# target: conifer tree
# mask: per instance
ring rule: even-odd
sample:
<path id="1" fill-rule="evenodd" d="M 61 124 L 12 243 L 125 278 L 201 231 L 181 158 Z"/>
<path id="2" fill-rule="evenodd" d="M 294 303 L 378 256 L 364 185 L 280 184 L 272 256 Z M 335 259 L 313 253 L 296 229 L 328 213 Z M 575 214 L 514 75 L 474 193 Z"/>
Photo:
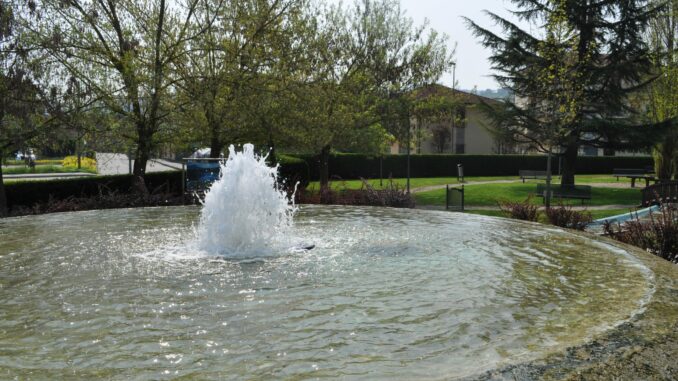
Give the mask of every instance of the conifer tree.
<path id="1" fill-rule="evenodd" d="M 471 29 L 492 52 L 490 59 L 496 72 L 494 76 L 501 86 L 511 89 L 516 96 L 514 101 L 507 100 L 501 108 L 485 107 L 497 133 L 513 138 L 516 142 L 528 144 L 543 152 L 553 152 L 563 158 L 562 185 L 573 185 L 578 152 L 582 146 L 627 150 L 639 150 L 650 147 L 671 121 L 667 120 L 651 124 L 642 123 L 639 111 L 631 107 L 627 97 L 652 81 L 650 53 L 643 36 L 650 21 L 662 7 L 645 0 L 608 1 L 604 0 L 511 0 L 518 8 L 514 13 L 518 19 L 539 26 L 537 33 L 529 33 L 514 23 L 491 12 L 486 12 L 504 30 L 501 36 L 467 19 Z"/>

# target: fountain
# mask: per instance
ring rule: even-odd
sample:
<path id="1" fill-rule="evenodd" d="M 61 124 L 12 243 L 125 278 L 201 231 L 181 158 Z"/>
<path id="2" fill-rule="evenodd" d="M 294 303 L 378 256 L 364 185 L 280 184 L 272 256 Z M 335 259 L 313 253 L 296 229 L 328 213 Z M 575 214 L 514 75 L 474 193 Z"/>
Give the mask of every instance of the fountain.
<path id="1" fill-rule="evenodd" d="M 623 245 L 582 234 L 531 223 L 457 213 L 365 207 L 334 207 L 301 206 L 290 224 L 295 209 L 274 186 L 275 173 L 246 145 L 242 153 L 231 151 L 221 179 L 208 194 L 203 207 L 169 207 L 65 213 L 0 220 L 0 378 L 65 379 L 301 379 L 325 377 L 348 379 L 439 379 L 508 377 L 536 380 L 552 372 L 555 378 L 601 370 L 623 379 L 638 372 L 622 357 L 631 349 L 658 362 L 646 371 L 667 372 L 676 367 L 650 352 L 668 343 L 668 351 L 675 350 L 678 276 L 675 266 Z M 296 242 L 316 242 L 314 251 L 288 250 Z"/>
<path id="2" fill-rule="evenodd" d="M 284 191 L 278 188 L 277 167 L 270 168 L 265 161 L 267 157 L 255 155 L 253 144 L 244 144 L 242 152 L 237 152 L 232 144 L 229 148 L 229 155 L 227 161 L 221 164 L 221 177 L 217 180 L 206 194 L 200 220 L 199 235 L 200 248 L 207 252 L 233 257 L 241 257 L 245 255 L 265 256 L 278 251 L 280 242 L 292 224 L 292 217 L 296 209 Z"/>

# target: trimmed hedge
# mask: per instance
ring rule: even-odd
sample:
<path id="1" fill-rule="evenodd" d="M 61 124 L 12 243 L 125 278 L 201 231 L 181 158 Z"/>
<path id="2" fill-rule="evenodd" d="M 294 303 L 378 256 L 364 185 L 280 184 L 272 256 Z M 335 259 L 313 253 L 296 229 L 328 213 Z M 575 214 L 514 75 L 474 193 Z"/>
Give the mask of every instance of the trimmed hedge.
<path id="1" fill-rule="evenodd" d="M 309 165 L 306 160 L 300 158 L 287 155 L 278 155 L 277 159 L 280 166 L 279 171 L 280 177 L 287 181 L 289 185 L 292 185 L 298 181 L 303 185 L 307 185 L 310 180 L 310 174 Z"/>
<path id="2" fill-rule="evenodd" d="M 18 206 L 32 206 L 38 203 L 44 203 L 50 200 L 62 200 L 72 196 L 79 197 L 89 197 L 98 195 L 100 191 L 107 192 L 114 192 L 122 194 L 128 193 L 131 187 L 132 175 L 114 175 L 110 176 L 96 176 L 80 178 L 37 181 L 25 181 L 5 184 L 9 209 Z M 182 177 L 180 171 L 168 171 L 166 172 L 150 173 L 146 174 L 146 182 L 148 190 L 152 192 L 160 187 L 160 190 L 168 193 L 181 194 L 181 181 Z"/>
<path id="3" fill-rule="evenodd" d="M 522 169 L 529 170 L 546 170 L 546 156 L 538 155 L 412 155 L 410 161 L 411 177 L 452 177 L 457 175 L 457 164 L 464 165 L 464 176 L 518 176 L 518 171 Z M 330 156 L 329 165 L 330 177 L 345 179 L 372 178 L 379 178 L 379 157 L 359 154 L 334 154 Z M 643 168 L 647 166 L 653 166 L 653 159 L 649 157 L 602 157 L 580 156 L 577 162 L 577 174 L 611 174 L 614 168 Z M 383 155 L 383 177 L 406 178 L 407 159 L 406 155 Z M 319 180 L 319 159 L 317 155 L 296 155 L 306 161 L 310 170 L 310 180 Z M 553 173 L 558 173 L 558 158 L 552 158 Z"/>
<path id="4" fill-rule="evenodd" d="M 125 194 L 129 192 L 132 184 L 132 175 L 124 175 L 99 176 L 39 181 L 30 181 L 14 182 L 5 184 L 9 209 L 18 206 L 30 207 L 39 203 L 44 203 L 50 200 L 62 200 L 72 196 L 77 197 L 89 197 L 98 195 L 100 191 L 105 192 L 114 192 L 120 194 Z M 182 185 L 182 176 L 180 171 L 167 171 L 146 174 L 146 186 L 151 193 L 160 187 L 159 191 L 177 195 L 181 195 Z M 294 182 L 299 181 L 303 184 L 307 184 L 309 180 L 309 167 L 305 160 L 294 157 L 282 155 L 278 158 L 280 165 L 280 173 L 283 178 Z"/>

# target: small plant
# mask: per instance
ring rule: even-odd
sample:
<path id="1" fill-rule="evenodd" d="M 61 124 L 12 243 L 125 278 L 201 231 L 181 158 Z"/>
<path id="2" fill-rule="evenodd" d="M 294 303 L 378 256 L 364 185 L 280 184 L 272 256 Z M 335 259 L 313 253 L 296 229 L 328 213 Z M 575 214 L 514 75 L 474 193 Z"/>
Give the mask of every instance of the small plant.
<path id="1" fill-rule="evenodd" d="M 580 211 L 574 210 L 571 206 L 567 206 L 563 204 L 559 204 L 558 206 L 545 209 L 546 217 L 550 223 L 556 226 L 584 231 L 588 224 L 592 223 L 592 217 L 590 212 L 586 211 Z"/>
<path id="2" fill-rule="evenodd" d="M 502 212 L 506 214 L 510 218 L 529 221 L 537 222 L 539 218 L 539 207 L 531 202 L 533 197 L 531 194 L 525 201 L 521 202 L 515 202 L 507 201 L 499 202 L 499 206 Z"/>
<path id="3" fill-rule="evenodd" d="M 663 204 L 661 207 L 661 213 L 655 216 L 651 213 L 648 220 L 641 220 L 637 216 L 632 220 L 627 222 L 622 225 L 618 224 L 606 223 L 604 226 L 604 234 L 619 241 L 639 247 L 653 254 L 675 263 L 678 263 L 678 211 L 675 205 L 669 204 Z"/>
<path id="4" fill-rule="evenodd" d="M 413 208 L 415 204 L 411 194 L 407 193 L 405 189 L 394 182 L 392 178 L 389 178 L 386 186 L 382 189 L 374 189 L 366 180 L 362 179 L 363 184 L 361 189 L 365 194 L 365 200 L 367 205 L 378 206 L 384 206 L 406 208 Z"/>
<path id="5" fill-rule="evenodd" d="M 92 171 L 96 171 L 96 160 L 85 156 L 81 156 L 81 168 Z M 78 164 L 77 156 L 68 156 L 63 159 L 62 164 L 63 167 L 68 167 L 77 168 Z"/>
<path id="6" fill-rule="evenodd" d="M 414 201 L 413 197 L 391 179 L 383 189 L 376 189 L 363 180 L 363 184 L 360 190 L 348 189 L 345 185 L 338 189 L 334 186 L 329 186 L 317 192 L 312 190 L 300 189 L 295 193 L 295 201 L 299 203 L 316 204 L 357 205 L 381 206 L 407 208 L 414 207 Z"/>

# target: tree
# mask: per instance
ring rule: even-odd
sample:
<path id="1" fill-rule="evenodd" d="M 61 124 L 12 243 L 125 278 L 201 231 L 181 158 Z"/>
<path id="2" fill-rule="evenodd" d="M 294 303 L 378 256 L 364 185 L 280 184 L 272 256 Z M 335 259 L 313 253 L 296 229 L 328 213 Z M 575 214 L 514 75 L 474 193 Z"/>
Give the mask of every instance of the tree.
<path id="1" fill-rule="evenodd" d="M 652 61 L 657 79 L 647 88 L 645 101 L 647 102 L 649 118 L 654 122 L 659 122 L 666 119 L 678 119 L 678 0 L 672 0 L 666 3 L 662 11 L 652 20 L 646 37 L 652 50 Z M 658 178 L 667 180 L 678 176 L 678 124 L 674 124 L 667 133 L 659 144 L 654 147 L 653 152 L 655 160 L 655 168 Z"/>
<path id="2" fill-rule="evenodd" d="M 658 124 L 641 123 L 638 110 L 629 106 L 629 95 L 650 83 L 651 66 L 649 50 L 642 37 L 651 19 L 660 9 L 643 0 L 615 1 L 579 0 L 512 0 L 520 9 L 514 13 L 520 19 L 542 25 L 539 35 L 530 34 L 513 23 L 490 12 L 489 16 L 503 28 L 504 35 L 500 36 L 467 19 L 471 29 L 493 53 L 490 59 L 496 72 L 495 78 L 503 87 L 508 88 L 516 95 L 516 101 L 506 100 L 502 108 L 484 107 L 496 128 L 513 137 L 516 142 L 530 145 L 543 152 L 554 152 L 563 158 L 562 185 L 574 185 L 578 150 L 585 145 L 604 148 L 637 150 L 649 147 L 669 122 Z"/>
<path id="3" fill-rule="evenodd" d="M 425 37 L 426 24 L 414 29 L 412 20 L 404 16 L 397 0 L 362 0 L 355 3 L 352 8 L 331 7 L 321 19 L 312 44 L 314 58 L 307 78 L 307 126 L 312 126 L 309 136 L 309 145 L 320 152 L 320 188 L 328 187 L 329 173 L 328 161 L 331 148 L 352 130 L 360 130 L 375 126 L 378 122 L 391 133 L 395 125 L 394 120 L 402 120 L 402 115 L 393 105 L 402 104 L 395 99 L 423 84 L 435 82 L 450 65 L 451 60 L 445 45 L 446 38 L 432 31 Z M 384 115 L 381 111 L 394 111 L 392 115 Z M 381 105 L 382 101 L 391 105 Z"/>
<path id="4" fill-rule="evenodd" d="M 171 112 L 167 99 L 173 92 L 174 77 L 170 67 L 185 53 L 184 45 L 196 35 L 188 27 L 198 0 L 188 0 L 184 3 L 156 0 L 141 2 L 131 0 L 109 1 L 75 0 L 43 0 L 31 2 L 33 9 L 32 16 L 23 20 L 23 27 L 30 31 L 35 44 L 39 44 L 54 75 L 48 79 L 54 85 L 64 85 L 68 82 L 63 79 L 72 77 L 93 93 L 94 97 L 112 111 L 129 121 L 131 131 L 119 131 L 132 141 L 135 146 L 134 160 L 134 190 L 143 193 L 147 192 L 144 180 L 146 166 L 155 143 L 154 138 L 164 125 Z"/>
<path id="5" fill-rule="evenodd" d="M 37 62 L 30 63 L 28 49 L 24 41 L 23 33 L 17 21 L 19 14 L 23 11 L 17 3 L 0 1 L 0 218 L 8 215 L 7 200 L 2 172 L 2 162 L 6 154 L 18 148 L 26 148 L 27 142 L 38 135 L 43 129 L 44 123 L 41 119 L 43 111 L 40 91 L 35 84 L 35 77 L 28 69 L 32 66 L 37 73 L 38 69 Z"/>
<path id="6" fill-rule="evenodd" d="M 256 110 L 253 102 L 259 106 L 266 105 L 279 96 L 281 78 L 293 76 L 295 55 L 302 48 L 295 40 L 297 27 L 304 22 L 306 1 L 278 0 L 207 0 L 199 3 L 192 28 L 203 32 L 189 44 L 192 52 L 179 67 L 182 77 L 180 86 L 188 102 L 186 111 L 199 115 L 200 127 L 211 149 L 211 157 L 218 157 L 225 144 L 267 135 L 268 140 L 273 139 L 270 123 L 261 109 Z M 252 131 L 258 126 L 267 131 Z"/>

